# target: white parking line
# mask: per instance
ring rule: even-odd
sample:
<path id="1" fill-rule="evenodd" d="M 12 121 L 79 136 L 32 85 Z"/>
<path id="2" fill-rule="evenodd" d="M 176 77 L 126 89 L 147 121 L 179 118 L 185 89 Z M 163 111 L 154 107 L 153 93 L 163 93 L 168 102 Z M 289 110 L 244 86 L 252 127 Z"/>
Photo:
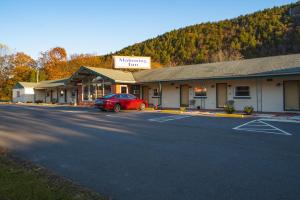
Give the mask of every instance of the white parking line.
<path id="1" fill-rule="evenodd" d="M 293 135 L 289 133 L 272 125 L 260 120 L 253 120 L 233 128 L 234 130 L 243 131 L 253 132 L 262 133 L 280 134 L 281 135 Z"/>
<path id="2" fill-rule="evenodd" d="M 161 123 L 169 121 L 181 119 L 191 117 L 190 115 L 173 115 L 169 116 L 166 116 L 160 117 L 149 119 L 149 121 L 155 122 L 159 122 Z"/>

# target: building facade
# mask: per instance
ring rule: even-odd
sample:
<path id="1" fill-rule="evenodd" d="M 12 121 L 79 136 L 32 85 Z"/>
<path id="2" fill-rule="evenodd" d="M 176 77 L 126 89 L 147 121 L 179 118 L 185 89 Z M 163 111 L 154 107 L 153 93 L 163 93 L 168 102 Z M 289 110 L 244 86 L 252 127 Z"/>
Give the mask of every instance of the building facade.
<path id="1" fill-rule="evenodd" d="M 252 106 L 256 112 L 299 112 L 300 108 L 300 54 L 278 56 L 244 60 L 214 63 L 152 69 L 135 72 L 128 72 L 112 69 L 82 67 L 67 79 L 50 81 L 45 81 L 38 83 L 27 83 L 21 82 L 17 84 L 13 91 L 13 102 L 39 101 L 50 103 L 65 103 L 77 105 L 92 105 L 95 99 L 109 93 L 130 93 L 147 101 L 150 106 L 156 106 L 164 108 L 172 108 L 187 107 L 193 109 L 204 109 L 212 110 L 221 109 L 230 102 L 238 110 L 242 110 L 246 106 Z"/>

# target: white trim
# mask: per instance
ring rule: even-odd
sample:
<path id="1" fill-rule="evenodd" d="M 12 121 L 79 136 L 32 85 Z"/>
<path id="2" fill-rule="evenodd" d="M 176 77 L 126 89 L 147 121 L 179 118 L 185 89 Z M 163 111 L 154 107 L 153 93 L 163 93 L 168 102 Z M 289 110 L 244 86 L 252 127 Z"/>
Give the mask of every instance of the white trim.
<path id="1" fill-rule="evenodd" d="M 119 85 L 119 90 L 121 94 L 122 92 L 122 87 L 126 87 L 126 94 L 128 94 L 128 85 Z"/>

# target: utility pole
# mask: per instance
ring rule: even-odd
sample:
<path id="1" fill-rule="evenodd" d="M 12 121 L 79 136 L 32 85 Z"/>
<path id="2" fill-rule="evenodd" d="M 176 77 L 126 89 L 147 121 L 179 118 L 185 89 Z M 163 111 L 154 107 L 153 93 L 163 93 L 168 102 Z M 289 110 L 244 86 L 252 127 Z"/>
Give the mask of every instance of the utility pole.
<path id="1" fill-rule="evenodd" d="M 36 72 L 36 81 L 38 84 L 39 80 L 39 69 L 37 69 Z"/>

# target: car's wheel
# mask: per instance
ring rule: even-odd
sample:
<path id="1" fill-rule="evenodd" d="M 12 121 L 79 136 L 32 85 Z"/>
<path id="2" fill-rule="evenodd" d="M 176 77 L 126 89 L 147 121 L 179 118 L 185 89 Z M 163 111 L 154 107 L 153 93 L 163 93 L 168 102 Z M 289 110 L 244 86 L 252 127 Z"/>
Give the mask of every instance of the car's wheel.
<path id="1" fill-rule="evenodd" d="M 106 111 L 108 110 L 106 110 L 102 108 L 101 107 L 101 111 L 107 112 Z"/>
<path id="2" fill-rule="evenodd" d="M 114 112 L 120 112 L 121 108 L 120 104 L 115 104 L 114 109 L 113 108 Z"/>
<path id="3" fill-rule="evenodd" d="M 145 111 L 146 105 L 143 103 L 141 103 L 139 107 L 139 110 L 143 111 L 144 109 Z"/>

